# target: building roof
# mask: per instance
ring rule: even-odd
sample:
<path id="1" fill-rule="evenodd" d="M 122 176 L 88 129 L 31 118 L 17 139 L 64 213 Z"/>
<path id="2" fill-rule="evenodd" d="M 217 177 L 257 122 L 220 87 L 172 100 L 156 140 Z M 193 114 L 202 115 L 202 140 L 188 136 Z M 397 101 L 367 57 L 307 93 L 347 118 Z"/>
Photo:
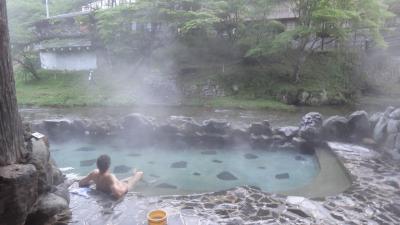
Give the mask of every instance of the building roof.
<path id="1" fill-rule="evenodd" d="M 39 43 L 36 47 L 37 50 L 60 49 L 61 48 L 82 48 L 91 47 L 92 45 L 92 41 L 88 39 L 84 38 L 72 38 L 70 39 L 56 39 L 46 40 Z"/>
<path id="2" fill-rule="evenodd" d="M 71 12 L 73 13 L 62 14 L 54 16 L 47 18 L 42 19 L 35 22 L 32 24 L 36 25 L 40 24 L 46 21 L 50 21 L 56 19 L 72 18 L 74 17 L 86 15 L 89 15 L 93 12 Z"/>

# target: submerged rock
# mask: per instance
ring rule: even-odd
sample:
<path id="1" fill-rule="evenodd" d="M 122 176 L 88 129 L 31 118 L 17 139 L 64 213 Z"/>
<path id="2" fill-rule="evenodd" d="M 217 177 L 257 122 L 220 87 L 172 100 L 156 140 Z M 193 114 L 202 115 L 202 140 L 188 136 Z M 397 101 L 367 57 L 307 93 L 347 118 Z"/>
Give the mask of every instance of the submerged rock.
<path id="1" fill-rule="evenodd" d="M 259 157 L 257 155 L 250 153 L 248 153 L 243 156 L 247 159 L 256 159 Z"/>
<path id="2" fill-rule="evenodd" d="M 200 176 L 201 174 L 197 172 L 195 172 L 194 171 L 193 176 Z"/>
<path id="3" fill-rule="evenodd" d="M 231 173 L 226 171 L 222 171 L 224 172 L 219 173 L 217 176 L 218 179 L 226 181 L 237 180 L 238 178 Z"/>
<path id="4" fill-rule="evenodd" d="M 178 161 L 180 162 L 176 162 L 172 164 L 171 164 L 170 168 L 186 168 L 187 166 L 187 162 L 185 161 Z"/>
<path id="5" fill-rule="evenodd" d="M 212 162 L 217 163 L 223 163 L 223 161 L 214 159 L 213 161 L 212 159 Z"/>
<path id="6" fill-rule="evenodd" d="M 275 175 L 275 178 L 278 179 L 289 179 L 290 175 L 289 177 L 289 173 L 281 173 L 283 174 L 279 174 Z"/>
<path id="7" fill-rule="evenodd" d="M 265 170 L 267 168 L 264 166 L 259 166 L 258 169 Z"/>
<path id="8" fill-rule="evenodd" d="M 96 151 L 96 148 L 92 147 L 81 147 L 75 150 L 76 151 L 84 151 L 82 152 Z"/>
<path id="9" fill-rule="evenodd" d="M 80 161 L 80 167 L 88 167 L 94 165 L 96 163 L 97 159 L 93 159 L 89 160 L 86 160 Z"/>
<path id="10" fill-rule="evenodd" d="M 300 161 L 306 161 L 306 160 L 303 156 L 297 155 L 295 158 L 295 160 Z"/>
<path id="11" fill-rule="evenodd" d="M 150 174 L 149 176 L 155 178 L 160 178 L 160 176 L 154 174 Z"/>
<path id="12" fill-rule="evenodd" d="M 113 170 L 114 173 L 129 173 L 132 169 L 133 168 L 125 165 L 117 165 L 119 166 L 115 166 Z"/>
<path id="13" fill-rule="evenodd" d="M 128 156 L 135 157 L 139 157 L 142 155 L 138 153 L 129 153 Z"/>
<path id="14" fill-rule="evenodd" d="M 158 188 L 169 189 L 175 189 L 179 188 L 177 186 L 166 183 L 162 183 L 160 185 L 159 183 L 156 187 Z"/>
<path id="15" fill-rule="evenodd" d="M 202 151 L 201 154 L 204 155 L 215 155 L 218 153 L 214 150 L 209 150 L 207 151 Z"/>

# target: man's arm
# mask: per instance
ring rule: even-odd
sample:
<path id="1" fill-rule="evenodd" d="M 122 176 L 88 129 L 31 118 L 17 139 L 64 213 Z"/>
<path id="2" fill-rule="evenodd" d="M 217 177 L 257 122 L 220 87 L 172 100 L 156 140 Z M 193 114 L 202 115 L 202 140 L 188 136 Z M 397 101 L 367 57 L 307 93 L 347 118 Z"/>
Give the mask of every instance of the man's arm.
<path id="1" fill-rule="evenodd" d="M 94 177 L 98 172 L 99 171 L 95 170 L 93 171 L 84 178 L 79 181 L 79 187 L 85 187 L 90 186 L 90 182 L 92 181 Z"/>

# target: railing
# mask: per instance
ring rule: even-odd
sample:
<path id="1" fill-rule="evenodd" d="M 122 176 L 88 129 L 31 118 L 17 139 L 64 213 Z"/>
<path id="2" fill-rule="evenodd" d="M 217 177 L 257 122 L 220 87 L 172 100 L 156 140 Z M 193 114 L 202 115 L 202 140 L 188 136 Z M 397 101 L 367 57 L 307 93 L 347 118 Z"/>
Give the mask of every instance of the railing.
<path id="1" fill-rule="evenodd" d="M 135 2 L 137 0 L 97 0 L 99 1 L 95 1 L 84 6 L 82 6 L 82 11 L 86 12 L 88 11 L 92 11 L 100 9 L 106 9 L 115 7 L 121 5 L 128 5 Z"/>

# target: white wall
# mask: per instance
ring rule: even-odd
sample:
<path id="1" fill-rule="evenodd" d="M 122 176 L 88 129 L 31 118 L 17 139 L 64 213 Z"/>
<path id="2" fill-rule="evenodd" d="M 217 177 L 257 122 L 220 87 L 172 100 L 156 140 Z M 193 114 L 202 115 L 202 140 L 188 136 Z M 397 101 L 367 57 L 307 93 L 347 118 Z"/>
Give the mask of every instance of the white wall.
<path id="1" fill-rule="evenodd" d="M 64 70 L 71 71 L 84 70 L 97 69 L 97 57 L 95 52 L 85 52 L 70 52 L 66 53 L 58 52 L 40 52 L 41 68 L 45 69 L 54 70 Z"/>

